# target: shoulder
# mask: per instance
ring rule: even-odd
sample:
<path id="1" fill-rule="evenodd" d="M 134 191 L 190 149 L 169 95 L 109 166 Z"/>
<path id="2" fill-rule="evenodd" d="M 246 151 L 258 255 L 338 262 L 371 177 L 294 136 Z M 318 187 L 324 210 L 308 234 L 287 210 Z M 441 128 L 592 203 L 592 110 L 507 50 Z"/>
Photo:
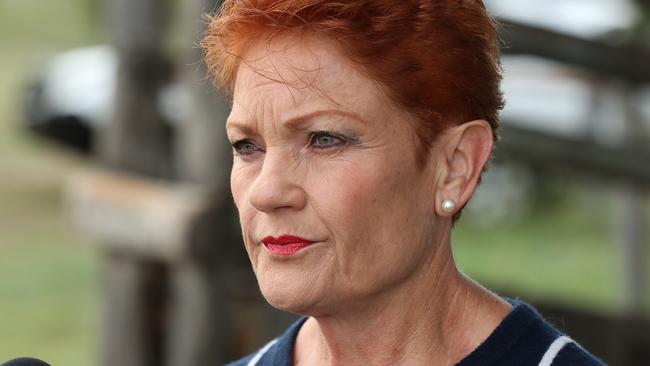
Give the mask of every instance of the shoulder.
<path id="1" fill-rule="evenodd" d="M 255 365 L 255 366 L 259 365 L 260 366 L 266 364 L 260 362 L 264 356 L 267 356 L 267 354 L 277 342 L 277 339 L 274 339 L 263 347 L 255 352 L 247 356 L 235 361 L 226 364 L 226 366 L 251 366 Z M 278 350 L 274 350 L 271 352 L 278 352 Z"/>
<path id="2" fill-rule="evenodd" d="M 543 319 L 535 309 L 520 301 L 513 301 L 519 309 L 524 308 L 527 315 L 531 321 L 527 331 L 523 332 L 518 344 L 524 345 L 531 350 L 537 348 L 541 354 L 541 358 L 536 358 L 539 360 L 539 366 L 602 366 L 605 364 L 583 348 L 576 342 Z"/>
<path id="3" fill-rule="evenodd" d="M 306 317 L 302 317 L 294 323 L 279 337 L 269 342 L 264 346 L 255 352 L 241 359 L 227 364 L 226 366 L 291 366 L 293 362 L 293 352 L 296 338 L 299 331 L 302 326 L 307 319 Z"/>
<path id="4" fill-rule="evenodd" d="M 600 366 L 604 364 L 541 317 L 539 313 L 529 305 L 519 300 L 506 299 L 513 305 L 513 309 L 486 340 L 456 366 L 473 366 L 496 365 L 502 366 L 521 365 L 560 366 Z"/>
<path id="5" fill-rule="evenodd" d="M 605 364 L 569 338 L 565 345 L 555 353 L 554 359 L 549 359 L 549 363 L 546 365 L 553 366 L 604 366 Z M 539 366 L 545 366 L 541 362 Z"/>
<path id="6" fill-rule="evenodd" d="M 238 360 L 227 363 L 225 366 L 247 366 L 251 361 L 256 354 L 258 352 L 256 352 Z"/>

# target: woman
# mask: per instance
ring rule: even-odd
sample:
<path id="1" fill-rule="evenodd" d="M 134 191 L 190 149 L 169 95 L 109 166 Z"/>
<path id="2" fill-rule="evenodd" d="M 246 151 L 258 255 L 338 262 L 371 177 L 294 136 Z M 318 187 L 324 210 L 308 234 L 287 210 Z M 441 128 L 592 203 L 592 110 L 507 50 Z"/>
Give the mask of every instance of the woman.
<path id="1" fill-rule="evenodd" d="M 221 88 L 232 94 L 232 111 L 225 126 L 235 154 L 230 183 L 240 218 L 245 245 L 262 292 L 269 303 L 282 310 L 305 315 L 283 335 L 234 365 L 595 365 L 602 364 L 541 319 L 533 309 L 519 301 L 502 299 L 464 276 L 455 266 L 451 245 L 451 228 L 476 188 L 495 143 L 501 101 L 497 38 L 494 24 L 479 0 L 361 0 L 355 1 L 301 0 L 228 0 L 213 19 L 203 43 L 207 64 Z"/>

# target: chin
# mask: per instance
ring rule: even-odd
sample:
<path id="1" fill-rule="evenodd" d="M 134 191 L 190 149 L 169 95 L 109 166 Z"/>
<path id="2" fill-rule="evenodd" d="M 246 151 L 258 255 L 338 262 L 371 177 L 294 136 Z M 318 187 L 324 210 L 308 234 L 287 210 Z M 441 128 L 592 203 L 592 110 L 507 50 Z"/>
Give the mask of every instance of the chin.
<path id="1" fill-rule="evenodd" d="M 318 256 L 308 256 L 294 260 L 279 261 L 265 255 L 260 255 L 253 264 L 259 287 L 262 294 L 268 303 L 279 310 L 300 314 L 311 315 L 313 310 L 319 307 L 330 298 L 332 288 L 329 284 L 331 277 L 327 266 L 323 266 L 322 259 Z"/>
<path id="2" fill-rule="evenodd" d="M 298 314 L 307 315 L 311 313 L 310 309 L 313 309 L 313 304 L 294 294 L 271 292 L 262 291 L 263 296 L 270 305 L 279 310 Z"/>
<path id="3" fill-rule="evenodd" d="M 280 310 L 303 315 L 311 315 L 321 301 L 315 290 L 314 286 L 303 278 L 302 281 L 289 283 L 282 281 L 270 281 L 269 279 L 259 278 L 258 283 L 263 296 L 270 305 Z"/>

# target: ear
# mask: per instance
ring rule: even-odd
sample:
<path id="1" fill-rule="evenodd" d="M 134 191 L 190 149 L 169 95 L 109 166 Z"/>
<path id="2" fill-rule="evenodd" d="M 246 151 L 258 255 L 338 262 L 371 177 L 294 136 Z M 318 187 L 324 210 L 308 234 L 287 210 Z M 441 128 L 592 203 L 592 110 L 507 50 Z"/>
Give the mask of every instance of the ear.
<path id="1" fill-rule="evenodd" d="M 452 127 L 446 130 L 442 138 L 441 151 L 444 157 L 439 167 L 440 173 L 436 195 L 436 213 L 443 217 L 451 217 L 467 203 L 476 189 L 479 178 L 492 152 L 493 146 L 493 137 L 492 130 L 488 122 L 483 120 L 477 120 Z M 442 208 L 444 200 L 451 200 L 456 204 L 452 210 Z"/>

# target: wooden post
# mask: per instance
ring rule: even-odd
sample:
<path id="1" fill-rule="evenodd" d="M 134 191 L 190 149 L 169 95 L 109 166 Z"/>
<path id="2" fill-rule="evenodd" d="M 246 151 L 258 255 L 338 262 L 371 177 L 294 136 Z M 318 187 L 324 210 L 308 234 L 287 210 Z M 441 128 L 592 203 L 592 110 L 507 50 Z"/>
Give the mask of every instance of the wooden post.
<path id="1" fill-rule="evenodd" d="M 107 15 L 107 22 L 113 45 L 118 52 L 120 62 L 115 103 L 111 120 L 101 132 L 98 144 L 98 155 L 106 166 L 129 173 L 162 178 L 172 176 L 172 149 L 169 125 L 165 123 L 158 110 L 158 93 L 161 87 L 168 79 L 170 65 L 162 50 L 166 13 L 166 4 L 164 0 L 106 0 L 104 4 Z M 166 269 L 161 263 L 136 257 L 127 252 L 110 250 L 105 253 L 103 275 L 104 286 L 103 327 L 100 361 L 104 366 L 158 366 L 162 364 L 162 342 L 164 305 L 166 294 Z"/>
<path id="2" fill-rule="evenodd" d="M 98 145 L 100 157 L 105 164 L 116 169 L 154 177 L 167 178 L 172 176 L 172 155 L 171 126 L 162 118 L 158 105 L 158 97 L 160 90 L 169 80 L 172 65 L 163 52 L 163 39 L 166 14 L 166 0 L 106 0 L 106 8 L 113 45 L 116 49 L 120 60 L 116 98 L 111 122 L 104 125 Z"/>
<path id="3" fill-rule="evenodd" d="M 646 227 L 649 218 L 646 209 L 647 190 L 641 182 L 633 180 L 626 180 L 620 196 L 623 206 L 623 211 L 621 215 L 621 237 L 625 279 L 624 287 L 625 291 L 625 306 L 627 311 L 635 315 L 644 314 L 647 297 L 647 253 L 648 239 L 646 235 Z M 631 88 L 621 88 L 620 92 L 625 112 L 626 142 L 630 144 L 643 144 L 644 136 L 641 116 L 632 102 L 634 94 Z"/>
<path id="4" fill-rule="evenodd" d="M 621 249 L 624 279 L 623 288 L 623 304 L 627 312 L 634 315 L 644 314 L 647 294 L 646 278 L 647 258 L 647 240 L 645 234 L 648 217 L 645 210 L 646 196 L 644 187 L 635 182 L 625 182 L 618 197 L 621 201 L 621 209 L 619 225 L 619 241 Z"/>
<path id="5" fill-rule="evenodd" d="M 202 50 L 194 46 L 200 39 L 205 29 L 202 15 L 215 9 L 222 2 L 215 0 L 199 0 L 185 3 L 186 19 L 190 21 L 186 52 L 185 68 L 181 74 L 190 91 L 192 104 L 191 114 L 179 130 L 176 141 L 178 149 L 176 160 L 181 179 L 199 185 L 209 196 L 209 207 L 194 229 L 189 247 L 191 255 L 180 262 L 174 263 L 171 269 L 172 309 L 170 313 L 170 329 L 166 345 L 168 366 L 197 366 L 222 364 L 231 359 L 232 307 L 232 297 L 228 290 L 230 286 L 237 286 L 233 276 L 233 268 L 247 266 L 247 261 L 243 252 L 228 182 L 232 157 L 225 133 L 225 122 L 230 110 L 229 101 L 211 87 L 202 61 Z"/>

